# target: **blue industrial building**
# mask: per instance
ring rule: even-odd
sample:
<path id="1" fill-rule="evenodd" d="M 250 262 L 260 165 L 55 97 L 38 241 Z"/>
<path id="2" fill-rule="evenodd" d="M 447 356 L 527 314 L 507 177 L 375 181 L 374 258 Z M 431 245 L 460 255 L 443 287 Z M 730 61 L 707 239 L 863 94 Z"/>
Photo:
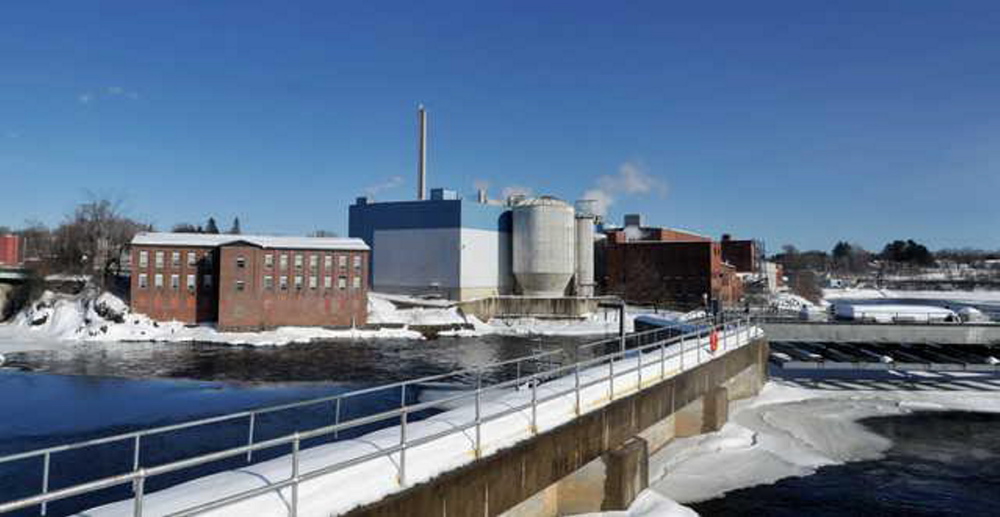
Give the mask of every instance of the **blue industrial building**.
<path id="1" fill-rule="evenodd" d="M 361 197 L 349 210 L 349 236 L 363 239 L 371 248 L 370 284 L 374 291 L 399 294 L 437 294 L 450 299 L 463 300 L 512 293 L 514 282 L 511 268 L 512 216 L 510 208 L 504 205 L 461 199 L 452 191 L 432 188 L 430 199 L 424 200 L 385 202 L 373 202 Z"/>

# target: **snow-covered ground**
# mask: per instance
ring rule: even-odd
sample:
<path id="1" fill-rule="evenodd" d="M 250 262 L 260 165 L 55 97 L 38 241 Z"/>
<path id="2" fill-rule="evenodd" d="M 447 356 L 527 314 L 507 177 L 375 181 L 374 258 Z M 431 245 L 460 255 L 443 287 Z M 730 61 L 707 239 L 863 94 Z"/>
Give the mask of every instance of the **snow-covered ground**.
<path id="1" fill-rule="evenodd" d="M 398 478 L 400 455 L 396 452 L 358 463 L 303 483 L 299 489 L 298 515 L 307 517 L 336 515 L 362 504 L 375 501 L 401 489 Z M 285 456 L 235 470 L 222 472 L 146 495 L 143 510 L 152 515 L 161 515 L 287 479 L 290 473 L 290 457 Z M 531 389 L 509 390 L 482 405 L 482 416 L 501 415 L 481 425 L 481 453 L 486 457 L 532 436 Z M 406 449 L 406 481 L 409 486 L 475 460 L 476 430 L 470 426 L 463 431 L 446 435 Z M 308 472 L 396 446 L 400 439 L 400 428 L 392 427 L 357 438 L 309 448 L 300 453 L 300 473 Z M 570 376 L 540 384 L 537 389 L 537 430 L 543 433 L 575 418 L 574 377 Z M 285 516 L 291 489 L 272 492 L 204 514 L 215 516 Z M 467 404 L 406 426 L 406 437 L 411 441 L 467 425 L 475 419 L 475 406 Z M 595 383 L 580 390 L 580 409 L 585 414 L 609 403 L 609 381 L 600 379 L 608 377 L 608 365 L 602 365 L 580 371 L 580 384 Z M 669 378 L 681 370 L 681 357 L 669 357 L 661 369 L 658 351 L 645 354 L 642 374 L 643 384 L 658 379 L 662 370 Z M 699 342 L 688 341 L 683 361 L 686 370 L 713 356 L 706 337 Z M 132 502 L 127 500 L 86 511 L 89 517 L 132 515 Z M 617 398 L 637 389 L 639 377 L 633 372 L 617 376 L 613 388 Z M 721 338 L 726 350 L 744 345 L 760 330 L 742 329 Z M 633 356 L 615 363 L 615 372 L 622 372 L 637 367 L 638 358 Z M 661 497 L 647 496 L 647 504 L 655 508 L 670 503 Z M 514 406 L 524 408 L 507 414 Z"/>

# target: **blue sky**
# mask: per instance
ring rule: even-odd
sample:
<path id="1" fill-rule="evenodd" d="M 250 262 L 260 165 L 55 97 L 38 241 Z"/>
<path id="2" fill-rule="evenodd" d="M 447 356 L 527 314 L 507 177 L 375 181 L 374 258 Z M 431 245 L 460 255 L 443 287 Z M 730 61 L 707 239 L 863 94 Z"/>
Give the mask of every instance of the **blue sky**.
<path id="1" fill-rule="evenodd" d="M 315 2 L 28 2 L 0 7 L 0 225 L 21 226 L 27 218 L 55 224 L 91 191 L 121 199 L 128 213 L 163 228 L 215 215 L 223 227 L 237 214 L 248 232 L 297 234 L 322 229 L 346 232 L 348 204 L 357 196 L 374 190 L 378 200 L 411 199 L 415 192 L 415 106 L 426 103 L 430 116 L 429 185 L 451 187 L 471 197 L 476 184 L 488 184 L 494 197 L 506 189 L 526 189 L 573 200 L 596 188 L 612 199 L 607 212 L 615 222 L 626 212 L 642 212 L 650 224 L 764 238 L 773 252 L 782 244 L 827 249 L 843 238 L 877 249 L 893 238 L 914 238 L 935 247 L 1000 247 L 1000 6 L 993 2 L 906 1 L 894 2 L 577 2 Z"/>

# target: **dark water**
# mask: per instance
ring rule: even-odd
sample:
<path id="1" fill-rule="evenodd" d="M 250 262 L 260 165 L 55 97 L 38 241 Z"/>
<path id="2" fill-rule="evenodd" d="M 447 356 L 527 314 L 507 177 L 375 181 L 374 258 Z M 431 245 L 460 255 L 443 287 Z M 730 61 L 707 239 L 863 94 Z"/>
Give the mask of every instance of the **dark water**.
<path id="1" fill-rule="evenodd" d="M 689 505 L 703 516 L 773 516 L 777 517 L 806 516 L 885 516 L 889 517 L 956 516 L 1000 516 L 1000 415 L 962 412 L 927 412 L 910 415 L 866 419 L 862 423 L 872 430 L 893 440 L 893 445 L 883 459 L 821 468 L 811 476 L 783 480 L 771 485 L 748 488 L 728 493 L 722 498 Z"/>
<path id="2" fill-rule="evenodd" d="M 60 444 L 293 401 L 321 397 L 377 385 L 480 366 L 545 350 L 564 349 L 571 354 L 578 344 L 595 338 L 536 338 L 491 336 L 472 338 L 443 338 L 431 341 L 397 340 L 342 341 L 275 347 L 238 347 L 201 344 L 104 344 L 42 352 L 6 353 L 8 368 L 0 369 L 0 456 Z M 144 466 L 161 464 L 203 452 L 217 451 L 246 444 L 249 420 L 244 419 L 173 432 L 142 440 L 141 457 Z M 52 455 L 51 490 L 132 470 L 132 442 L 120 442 Z M 332 403 L 261 415 L 255 423 L 255 442 L 334 423 Z M 34 458 L 0 465 L 0 502 L 40 493 L 42 483 L 42 459 Z M 341 416 L 345 420 L 390 410 L 400 406 L 399 389 L 366 394 L 342 403 Z M 48 515 L 60 516 L 131 496 L 127 487 L 121 487 L 50 504 Z M 153 491 L 197 477 L 245 465 L 245 458 L 235 458 L 150 480 L 147 491 Z M 526 362 L 518 373 L 514 367 L 486 371 L 487 382 L 551 367 L 548 363 Z M 361 435 L 398 422 L 385 421 L 341 433 L 337 440 Z M 255 462 L 286 454 L 291 451 L 275 449 L 255 454 Z M 443 381 L 456 389 L 469 385 L 473 379 L 460 376 Z M 423 398 L 422 388 L 414 388 L 405 393 L 410 403 Z M 304 448 L 335 439 L 330 436 L 303 444 Z M 12 515 L 38 515 L 38 507 Z M 428 417 L 435 410 L 413 415 L 412 420 Z"/>

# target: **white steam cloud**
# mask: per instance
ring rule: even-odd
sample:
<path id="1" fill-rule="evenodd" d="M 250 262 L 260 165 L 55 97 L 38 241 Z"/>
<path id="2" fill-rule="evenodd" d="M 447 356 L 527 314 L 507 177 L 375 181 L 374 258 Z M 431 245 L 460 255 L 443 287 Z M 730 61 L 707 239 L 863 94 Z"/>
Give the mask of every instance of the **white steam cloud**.
<path id="1" fill-rule="evenodd" d="M 514 195 L 522 195 L 526 197 L 530 197 L 534 194 L 534 190 L 529 187 L 518 185 L 513 185 L 502 188 L 502 199 L 506 199 Z"/>
<path id="2" fill-rule="evenodd" d="M 584 192 L 582 198 L 593 200 L 595 212 L 599 215 L 606 215 L 609 208 L 621 196 L 657 195 L 661 197 L 665 196 L 667 192 L 666 182 L 648 173 L 642 165 L 629 161 L 620 165 L 616 174 L 602 176 L 597 179 L 595 187 Z"/>
<path id="3" fill-rule="evenodd" d="M 364 191 L 369 197 L 374 197 L 381 192 L 396 188 L 402 185 L 404 181 L 401 176 L 396 175 L 383 182 L 371 186 L 365 187 Z"/>

